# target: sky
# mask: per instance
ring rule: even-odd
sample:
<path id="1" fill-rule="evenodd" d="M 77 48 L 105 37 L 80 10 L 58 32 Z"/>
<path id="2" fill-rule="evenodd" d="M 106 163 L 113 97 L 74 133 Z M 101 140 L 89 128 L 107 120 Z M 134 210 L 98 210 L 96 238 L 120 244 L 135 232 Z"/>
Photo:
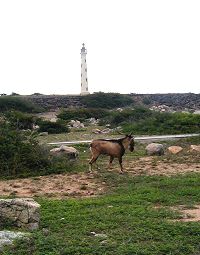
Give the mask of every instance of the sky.
<path id="1" fill-rule="evenodd" d="M 80 50 L 84 42 L 87 50 L 88 85 L 90 93 L 99 91 L 108 92 L 131 93 L 183 93 L 187 92 L 200 93 L 200 0 L 194 0 L 57 0 L 0 0 L 0 93 L 9 94 L 13 92 L 24 95 L 33 93 L 54 94 L 79 94 L 81 86 L 81 59 Z"/>

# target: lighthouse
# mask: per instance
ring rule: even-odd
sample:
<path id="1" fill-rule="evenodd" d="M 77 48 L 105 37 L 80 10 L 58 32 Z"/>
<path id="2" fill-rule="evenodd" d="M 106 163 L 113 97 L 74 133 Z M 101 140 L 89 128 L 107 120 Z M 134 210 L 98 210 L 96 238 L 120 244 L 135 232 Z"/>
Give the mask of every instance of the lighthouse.
<path id="1" fill-rule="evenodd" d="M 84 42 L 82 45 L 81 52 L 81 95 L 86 95 L 90 94 L 88 90 L 88 83 L 87 70 L 87 66 L 86 57 L 87 51 L 85 47 L 85 46 Z"/>

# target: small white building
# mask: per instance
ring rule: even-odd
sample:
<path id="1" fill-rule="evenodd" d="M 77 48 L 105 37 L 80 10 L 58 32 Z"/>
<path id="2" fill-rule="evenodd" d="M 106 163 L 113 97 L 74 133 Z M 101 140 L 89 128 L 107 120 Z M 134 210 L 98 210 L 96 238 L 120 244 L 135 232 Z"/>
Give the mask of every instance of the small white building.
<path id="1" fill-rule="evenodd" d="M 88 90 L 88 83 L 87 70 L 87 66 L 86 57 L 87 51 L 85 47 L 85 46 L 84 42 L 82 45 L 81 52 L 81 95 L 86 95 L 90 94 Z"/>

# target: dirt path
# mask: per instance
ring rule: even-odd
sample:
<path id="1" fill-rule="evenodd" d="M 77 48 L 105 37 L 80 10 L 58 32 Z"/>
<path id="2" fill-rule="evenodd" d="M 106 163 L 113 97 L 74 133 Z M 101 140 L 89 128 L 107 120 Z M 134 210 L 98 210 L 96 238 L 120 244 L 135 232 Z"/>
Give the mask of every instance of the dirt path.
<path id="1" fill-rule="evenodd" d="M 1 196 L 5 196 L 14 195 L 18 197 L 52 197 L 56 198 L 73 197 L 87 197 L 96 196 L 105 192 L 107 187 L 105 182 L 103 182 L 95 177 L 95 174 L 83 173 L 77 174 L 64 174 L 54 175 L 12 180 L 0 181 L 0 192 Z M 171 163 L 160 161 L 155 161 L 155 157 L 145 157 L 137 160 L 124 162 L 125 172 L 134 175 L 164 175 L 169 176 L 177 174 L 181 174 L 189 172 L 200 172 L 200 163 Z M 107 171 L 119 172 L 119 168 L 118 164 L 114 164 L 113 169 Z"/>
<path id="2" fill-rule="evenodd" d="M 85 174 L 81 173 L 79 174 L 64 174 L 45 176 L 36 177 L 30 178 L 0 181 L 0 194 L 3 196 L 14 195 L 18 197 L 52 197 L 56 198 L 71 197 L 88 197 L 95 196 L 103 192 L 104 190 L 105 183 L 97 181 L 92 174 Z"/>

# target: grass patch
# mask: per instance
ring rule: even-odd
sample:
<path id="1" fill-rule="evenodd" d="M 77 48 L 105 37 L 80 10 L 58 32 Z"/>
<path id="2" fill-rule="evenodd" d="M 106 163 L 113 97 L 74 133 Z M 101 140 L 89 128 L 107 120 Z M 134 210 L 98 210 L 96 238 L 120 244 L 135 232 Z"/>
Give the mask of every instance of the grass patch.
<path id="1" fill-rule="evenodd" d="M 141 255 L 194 254 L 198 254 L 200 250 L 199 244 L 200 240 L 200 223 L 189 222 L 191 223 L 170 222 L 169 219 L 181 218 L 178 213 L 165 207 L 184 204 L 190 206 L 200 202 L 200 175 L 196 174 L 172 177 L 159 177 L 155 176 L 151 177 L 142 176 L 138 177 L 132 177 L 127 174 L 122 176 L 114 173 L 103 172 L 98 175 L 103 180 L 111 187 L 108 194 L 101 197 L 90 199 L 70 200 L 51 200 L 39 199 L 38 201 L 41 205 L 41 209 L 42 217 L 40 230 L 33 232 L 32 238 L 26 241 L 20 241 L 16 243 L 15 247 L 7 249 L 2 253 L 5 255 L 11 254 L 60 255 L 60 254 L 71 255 L 93 254 L 100 255 L 112 255 L 116 254 L 125 255 L 134 254 Z M 165 206 L 158 210 L 154 208 L 157 205 Z M 95 236 L 91 232 L 105 235 Z"/>

